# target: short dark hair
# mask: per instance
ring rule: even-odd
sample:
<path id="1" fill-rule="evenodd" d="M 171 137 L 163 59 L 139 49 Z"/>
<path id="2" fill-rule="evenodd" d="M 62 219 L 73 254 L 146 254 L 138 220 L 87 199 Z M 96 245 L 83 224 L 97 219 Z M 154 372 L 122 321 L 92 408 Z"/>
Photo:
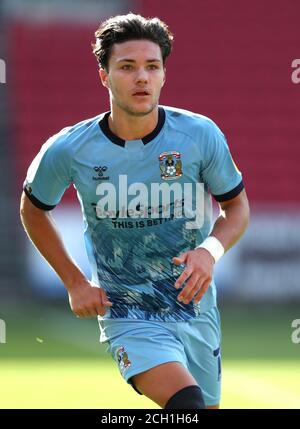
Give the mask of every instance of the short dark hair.
<path id="1" fill-rule="evenodd" d="M 163 63 L 165 62 L 172 49 L 173 35 L 166 24 L 158 18 L 145 18 L 140 15 L 129 13 L 130 14 L 112 17 L 103 22 L 95 32 L 96 42 L 92 44 L 93 52 L 96 57 L 100 67 L 104 68 L 108 70 L 108 64 L 113 44 L 120 43 L 132 40 L 149 40 L 159 45 L 162 53 Z"/>

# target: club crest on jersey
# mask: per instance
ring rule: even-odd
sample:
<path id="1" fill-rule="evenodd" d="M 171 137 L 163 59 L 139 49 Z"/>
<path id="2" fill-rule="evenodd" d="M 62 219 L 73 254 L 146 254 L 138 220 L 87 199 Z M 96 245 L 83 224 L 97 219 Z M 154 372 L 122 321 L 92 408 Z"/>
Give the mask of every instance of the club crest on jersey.
<path id="1" fill-rule="evenodd" d="M 117 350 L 116 355 L 120 370 L 122 372 L 128 368 L 131 364 L 130 360 L 128 359 L 128 355 L 123 346 Z"/>
<path id="2" fill-rule="evenodd" d="M 160 154 L 159 158 L 161 177 L 164 180 L 173 180 L 178 178 L 182 176 L 182 166 L 181 155 L 179 152 L 175 151 L 167 151 Z"/>

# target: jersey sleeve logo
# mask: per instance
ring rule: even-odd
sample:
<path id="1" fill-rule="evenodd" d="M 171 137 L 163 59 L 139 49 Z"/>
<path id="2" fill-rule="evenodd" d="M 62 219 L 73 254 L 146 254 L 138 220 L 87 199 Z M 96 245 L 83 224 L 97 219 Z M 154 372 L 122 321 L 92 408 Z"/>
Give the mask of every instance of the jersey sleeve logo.
<path id="1" fill-rule="evenodd" d="M 161 177 L 164 180 L 174 180 L 182 176 L 182 166 L 181 155 L 179 152 L 175 151 L 167 151 L 167 152 L 160 153 L 159 158 Z"/>

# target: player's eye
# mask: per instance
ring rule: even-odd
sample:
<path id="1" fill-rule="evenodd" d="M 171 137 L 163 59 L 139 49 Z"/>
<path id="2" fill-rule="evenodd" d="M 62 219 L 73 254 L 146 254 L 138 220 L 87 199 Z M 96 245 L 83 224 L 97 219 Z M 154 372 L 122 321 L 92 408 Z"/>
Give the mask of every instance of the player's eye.
<path id="1" fill-rule="evenodd" d="M 120 67 L 122 68 L 120 69 L 125 70 L 131 70 L 132 69 L 132 65 L 128 64 L 126 64 Z"/>
<path id="2" fill-rule="evenodd" d="M 154 70 L 158 69 L 158 66 L 154 64 L 152 64 L 148 66 L 148 69 L 153 70 Z"/>

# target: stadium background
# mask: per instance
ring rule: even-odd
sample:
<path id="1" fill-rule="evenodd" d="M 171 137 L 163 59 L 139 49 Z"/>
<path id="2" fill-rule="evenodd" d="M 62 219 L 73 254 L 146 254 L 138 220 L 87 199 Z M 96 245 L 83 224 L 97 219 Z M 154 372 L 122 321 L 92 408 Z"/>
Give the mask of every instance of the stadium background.
<path id="1" fill-rule="evenodd" d="M 292 61 L 300 57 L 300 35 L 299 26 L 300 4 L 297 0 L 256 0 L 251 3 L 237 0 L 140 0 L 67 0 L 63 2 L 44 0 L 6 0 L 0 2 L 0 55 L 2 75 L 0 87 L 0 150 L 1 192 L 0 229 L 0 328 L 0 377 L 3 382 L 0 395 L 0 408 L 70 407 L 131 408 L 152 406 L 150 401 L 139 397 L 124 383 L 98 343 L 98 330 L 96 320 L 78 320 L 71 314 L 65 289 L 26 238 L 18 217 L 19 198 L 28 165 L 45 139 L 64 127 L 109 109 L 107 93 L 99 82 L 96 63 L 90 48 L 94 31 L 102 20 L 112 15 L 133 11 L 148 16 L 158 16 L 167 22 L 175 36 L 173 54 L 167 62 L 167 80 L 160 103 L 189 109 L 211 117 L 222 129 L 226 135 L 236 162 L 243 174 L 252 211 L 251 224 L 244 238 L 222 258 L 215 270 L 223 323 L 223 407 L 300 407 L 300 336 L 294 334 L 300 314 L 300 229 L 299 146 L 300 124 L 300 79 L 292 79 Z M 64 197 L 61 205 L 53 212 L 70 252 L 89 276 L 89 271 L 83 245 L 80 211 L 74 190 L 70 189 Z"/>

